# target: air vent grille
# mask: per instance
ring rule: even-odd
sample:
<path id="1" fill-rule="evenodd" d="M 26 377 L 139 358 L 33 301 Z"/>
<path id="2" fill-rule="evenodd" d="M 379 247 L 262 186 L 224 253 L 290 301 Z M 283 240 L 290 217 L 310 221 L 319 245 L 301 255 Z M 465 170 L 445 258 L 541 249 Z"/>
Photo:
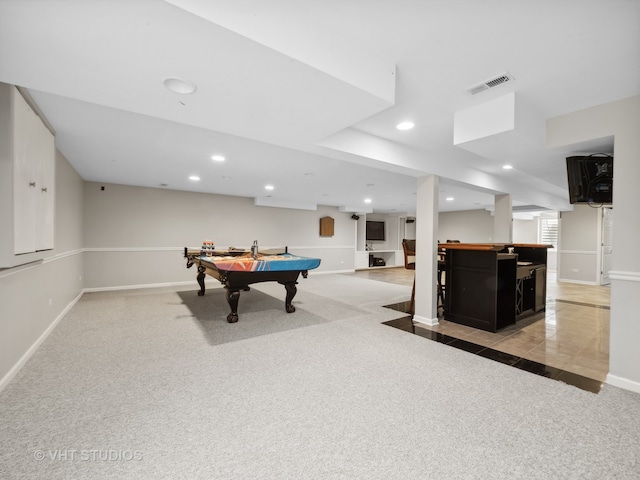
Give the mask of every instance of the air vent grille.
<path id="1" fill-rule="evenodd" d="M 471 95 L 475 95 L 489 89 L 508 82 L 515 80 L 513 76 L 507 72 L 499 75 L 491 78 L 471 87 L 466 90 L 467 94 Z"/>

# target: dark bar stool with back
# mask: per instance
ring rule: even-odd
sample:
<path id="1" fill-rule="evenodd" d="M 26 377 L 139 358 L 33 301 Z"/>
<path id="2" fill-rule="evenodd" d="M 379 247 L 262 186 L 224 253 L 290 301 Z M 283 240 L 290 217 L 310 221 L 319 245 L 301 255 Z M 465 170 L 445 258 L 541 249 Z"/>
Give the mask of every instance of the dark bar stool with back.
<path id="1" fill-rule="evenodd" d="M 446 258 L 445 260 L 446 251 L 442 249 L 438 249 L 438 264 L 437 285 L 438 307 L 444 310 L 445 306 L 445 285 L 443 281 L 443 274 L 446 268 Z M 402 243 L 404 254 L 404 263 L 405 269 L 415 270 L 416 243 L 416 239 L 403 239 Z M 414 277 L 409 311 L 409 313 L 413 316 L 415 312 L 415 274 Z"/>
<path id="2" fill-rule="evenodd" d="M 404 255 L 404 263 L 405 269 L 415 270 L 415 251 L 416 239 L 403 239 L 402 243 Z M 414 277 L 412 290 L 409 312 L 412 316 L 414 315 L 415 305 L 415 274 Z M 414 260 L 412 262 L 410 257 Z"/>

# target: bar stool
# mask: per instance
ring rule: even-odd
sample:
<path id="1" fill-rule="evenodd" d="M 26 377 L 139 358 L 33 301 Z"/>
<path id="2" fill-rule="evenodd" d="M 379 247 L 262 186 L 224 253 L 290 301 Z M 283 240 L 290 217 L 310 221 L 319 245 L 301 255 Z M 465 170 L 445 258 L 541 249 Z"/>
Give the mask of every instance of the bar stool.
<path id="1" fill-rule="evenodd" d="M 445 295 L 446 285 L 443 281 L 443 274 L 445 274 L 445 281 L 446 279 L 446 249 L 442 249 L 438 248 L 438 259 L 437 282 L 437 286 L 438 308 L 442 309 L 444 314 L 445 306 Z"/>
<path id="2" fill-rule="evenodd" d="M 405 269 L 415 270 L 415 251 L 416 239 L 403 239 L 402 243 L 404 254 L 404 263 Z M 414 276 L 412 291 L 409 310 L 408 314 L 409 313 L 413 316 L 415 312 L 415 273 Z M 413 262 L 411 262 L 409 257 L 413 257 Z"/>

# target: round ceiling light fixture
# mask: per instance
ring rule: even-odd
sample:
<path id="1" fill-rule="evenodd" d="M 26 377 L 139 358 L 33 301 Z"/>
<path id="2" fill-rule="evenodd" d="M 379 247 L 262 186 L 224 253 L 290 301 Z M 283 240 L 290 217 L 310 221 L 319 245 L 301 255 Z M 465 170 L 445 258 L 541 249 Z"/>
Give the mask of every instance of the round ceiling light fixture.
<path id="1" fill-rule="evenodd" d="M 197 88 L 195 84 L 186 80 L 178 78 L 166 78 L 163 82 L 164 86 L 169 90 L 175 93 L 182 94 L 191 94 L 195 92 Z"/>
<path id="2" fill-rule="evenodd" d="M 225 161 L 225 157 L 221 155 L 213 155 L 211 158 L 212 160 L 217 162 L 221 162 Z"/>
<path id="3" fill-rule="evenodd" d="M 397 124 L 396 128 L 399 130 L 409 130 L 413 128 L 415 126 L 413 122 L 407 121 L 405 121 L 398 124 Z"/>

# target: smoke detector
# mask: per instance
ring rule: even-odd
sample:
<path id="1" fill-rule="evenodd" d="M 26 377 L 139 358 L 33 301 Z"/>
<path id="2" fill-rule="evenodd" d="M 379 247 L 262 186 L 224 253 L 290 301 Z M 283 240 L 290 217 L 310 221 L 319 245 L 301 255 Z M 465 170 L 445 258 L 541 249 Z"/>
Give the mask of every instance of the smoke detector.
<path id="1" fill-rule="evenodd" d="M 493 77 L 471 87 L 465 90 L 468 95 L 475 95 L 484 91 L 514 80 L 515 79 L 510 73 L 506 72 L 499 75 Z"/>

